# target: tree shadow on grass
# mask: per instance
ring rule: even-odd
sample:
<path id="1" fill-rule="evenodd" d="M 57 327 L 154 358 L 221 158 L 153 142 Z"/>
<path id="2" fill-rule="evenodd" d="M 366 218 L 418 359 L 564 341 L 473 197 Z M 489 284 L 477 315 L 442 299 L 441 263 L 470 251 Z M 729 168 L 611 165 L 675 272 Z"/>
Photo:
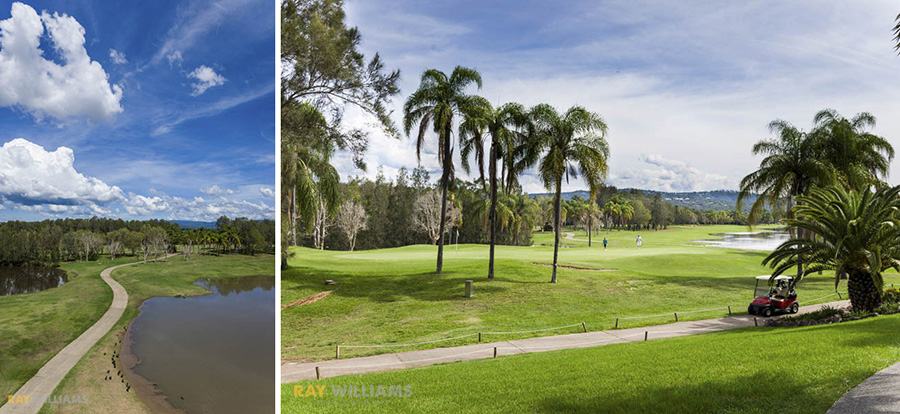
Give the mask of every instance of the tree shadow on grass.
<path id="1" fill-rule="evenodd" d="M 792 378 L 803 373 L 786 373 L 784 369 L 767 371 L 762 360 L 759 372 L 739 378 L 718 379 L 714 378 L 699 384 L 672 383 L 664 386 L 652 386 L 632 393 L 622 393 L 610 388 L 601 394 L 589 396 L 567 395 L 552 396 L 541 401 L 537 411 L 543 413 L 691 413 L 818 413 L 826 411 L 841 394 L 813 387 Z M 869 374 L 860 369 L 856 376 L 861 377 Z M 703 376 L 704 372 L 697 372 L 697 376 Z"/>
<path id="2" fill-rule="evenodd" d="M 291 268 L 291 272 L 285 279 L 298 285 L 290 289 L 301 289 L 324 290 L 326 280 L 334 280 L 342 284 L 332 295 L 347 297 L 365 298 L 378 303 L 386 303 L 409 299 L 425 301 L 456 301 L 471 300 L 464 297 L 466 280 L 475 280 L 475 293 L 488 295 L 505 291 L 509 289 L 496 283 L 475 279 L 461 272 L 446 271 L 440 275 L 433 273 L 416 273 L 385 276 L 345 274 L 336 274 L 305 268 Z"/>

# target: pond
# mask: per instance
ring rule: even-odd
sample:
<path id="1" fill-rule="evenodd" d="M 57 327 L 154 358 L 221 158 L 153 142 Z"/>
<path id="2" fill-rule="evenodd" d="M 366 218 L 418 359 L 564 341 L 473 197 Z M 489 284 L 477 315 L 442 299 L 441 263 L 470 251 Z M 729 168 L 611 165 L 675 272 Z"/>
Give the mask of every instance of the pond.
<path id="1" fill-rule="evenodd" d="M 195 283 L 212 291 L 210 295 L 184 298 L 160 297 L 146 300 L 141 307 L 141 313 L 131 324 L 123 353 L 123 360 L 132 371 L 141 378 L 131 381 L 141 398 L 148 395 L 146 388 L 153 388 L 156 399 L 165 398 L 169 405 L 188 414 L 223 413 L 275 412 L 275 308 L 275 279 L 271 275 L 220 279 L 202 279 Z M 147 405 L 158 408 L 159 401 Z"/>
<path id="2" fill-rule="evenodd" d="M 0 296 L 6 296 L 19 294 L 36 292 L 60 286 L 68 281 L 67 273 L 62 269 L 50 267 L 30 267 L 0 266 Z"/>
<path id="3" fill-rule="evenodd" d="M 701 242 L 711 246 L 729 248 L 760 251 L 772 251 L 790 238 L 788 232 L 777 230 L 763 230 L 765 231 L 725 233 L 710 234 L 716 236 L 720 239 L 706 240 L 696 240 L 696 242 Z"/>

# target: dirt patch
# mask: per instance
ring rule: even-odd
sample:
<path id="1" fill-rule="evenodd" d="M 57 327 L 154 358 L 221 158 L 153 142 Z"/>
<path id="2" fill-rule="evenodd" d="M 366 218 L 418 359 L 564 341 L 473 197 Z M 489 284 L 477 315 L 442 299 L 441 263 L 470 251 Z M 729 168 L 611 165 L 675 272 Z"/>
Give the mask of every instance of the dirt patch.
<path id="1" fill-rule="evenodd" d="M 619 269 L 611 268 L 596 268 L 575 266 L 561 265 L 557 265 L 558 268 L 566 269 L 571 270 L 594 271 L 605 272 L 613 271 L 617 271 Z M 552 267 L 552 264 L 536 262 L 532 264 L 547 267 Z"/>
<path id="2" fill-rule="evenodd" d="M 312 295 L 308 296 L 298 300 L 282 306 L 281 310 L 296 306 L 301 306 L 310 304 L 318 301 L 324 298 L 334 291 L 325 291 Z"/>

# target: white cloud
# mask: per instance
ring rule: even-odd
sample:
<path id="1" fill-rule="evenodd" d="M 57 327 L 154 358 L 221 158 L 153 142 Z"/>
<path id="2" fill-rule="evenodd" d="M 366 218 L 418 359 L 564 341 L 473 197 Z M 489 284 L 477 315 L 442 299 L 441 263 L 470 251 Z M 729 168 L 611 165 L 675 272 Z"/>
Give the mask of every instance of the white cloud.
<path id="1" fill-rule="evenodd" d="M 204 93 L 209 88 L 222 85 L 226 82 L 226 78 L 217 73 L 212 68 L 202 65 L 188 75 L 188 78 L 197 80 L 198 81 L 191 84 L 193 91 L 190 96 L 198 96 Z"/>
<path id="2" fill-rule="evenodd" d="M 611 183 L 621 188 L 629 188 L 650 189 L 671 192 L 705 191 L 723 189 L 735 189 L 737 184 L 727 177 L 722 175 L 704 172 L 683 161 L 667 159 L 658 154 L 644 155 L 639 156 L 639 160 L 646 165 L 642 168 L 629 169 L 610 178 Z"/>
<path id="3" fill-rule="evenodd" d="M 109 54 L 111 61 L 115 64 L 119 65 L 128 63 L 124 53 L 116 50 L 114 49 L 110 49 Z"/>
<path id="4" fill-rule="evenodd" d="M 122 203 L 128 213 L 135 216 L 147 216 L 156 213 L 166 211 L 170 209 L 170 205 L 163 197 L 157 196 L 150 197 L 129 193 L 129 198 L 123 201 Z"/>
<path id="5" fill-rule="evenodd" d="M 172 66 L 176 64 L 180 65 L 183 61 L 183 55 L 181 51 L 175 51 L 165 56 L 170 66 Z"/>
<path id="6" fill-rule="evenodd" d="M 272 187 L 268 186 L 262 186 L 259 188 L 259 192 L 263 197 L 270 198 L 274 198 L 275 196 L 275 191 Z"/>
<path id="7" fill-rule="evenodd" d="M 212 186 L 205 188 L 200 189 L 199 191 L 204 194 L 215 196 L 226 195 L 234 194 L 234 190 L 229 189 L 220 187 L 217 185 L 212 185 Z"/>
<path id="8" fill-rule="evenodd" d="M 84 29 L 74 18 L 64 14 L 42 12 L 40 16 L 30 6 L 20 3 L 12 3 L 11 17 L 0 22 L 0 106 L 20 107 L 39 118 L 47 115 L 60 119 L 76 117 L 89 117 L 93 119 L 105 119 L 123 111 L 120 103 L 122 92 L 121 86 L 109 84 L 108 76 L 99 63 L 90 59 L 85 48 Z M 40 41 L 45 32 L 54 50 L 41 50 Z M 58 64 L 44 56 L 55 52 L 64 64 Z"/>
<path id="9" fill-rule="evenodd" d="M 66 147 L 60 147 L 50 153 L 42 147 L 19 137 L 4 144 L 0 151 L 0 197 L 9 202 L 21 205 L 33 205 L 50 204 L 64 206 L 96 206 L 124 199 L 123 193 L 118 187 L 108 185 L 95 177 L 86 177 L 74 169 L 74 152 Z"/>

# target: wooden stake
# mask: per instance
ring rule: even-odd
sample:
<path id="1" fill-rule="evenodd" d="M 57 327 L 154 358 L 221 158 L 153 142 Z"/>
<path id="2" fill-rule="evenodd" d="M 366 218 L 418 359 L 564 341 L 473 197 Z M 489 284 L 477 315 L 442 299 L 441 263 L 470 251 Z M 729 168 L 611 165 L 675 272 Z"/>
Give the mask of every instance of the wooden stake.
<path id="1" fill-rule="evenodd" d="M 340 357 L 340 346 L 338 345 L 336 345 L 336 359 L 339 359 Z"/>
<path id="2" fill-rule="evenodd" d="M 496 358 L 498 353 L 498 349 L 499 348 L 495 347 L 493 349 L 493 357 Z"/>
<path id="3" fill-rule="evenodd" d="M 582 322 L 583 331 L 586 333 L 587 331 L 585 322 Z"/>
<path id="4" fill-rule="evenodd" d="M 320 375 L 320 370 L 318 366 L 315 367 L 316 375 L 317 380 L 321 378 Z"/>
<path id="5" fill-rule="evenodd" d="M 616 318 L 615 328 L 617 329 L 618 327 L 619 322 L 619 318 Z"/>
<path id="6" fill-rule="evenodd" d="M 732 314 L 732 313 L 730 305 L 728 307 L 728 311 L 730 317 Z"/>
<path id="7" fill-rule="evenodd" d="M 842 296 L 840 292 L 836 292 L 838 295 L 840 297 L 838 298 L 842 300 Z"/>
<path id="8" fill-rule="evenodd" d="M 754 317 L 754 322 L 755 326 L 759 327 L 758 326 L 758 321 L 756 317 Z"/>
<path id="9" fill-rule="evenodd" d="M 644 341 L 647 341 L 648 337 L 648 331 L 645 331 L 645 336 Z"/>
<path id="10" fill-rule="evenodd" d="M 480 331 L 478 334 L 478 342 L 481 343 L 482 341 L 482 334 Z"/>
<path id="11" fill-rule="evenodd" d="M 675 321 L 678 322 L 678 319 L 677 312 L 674 313 L 675 317 Z"/>

